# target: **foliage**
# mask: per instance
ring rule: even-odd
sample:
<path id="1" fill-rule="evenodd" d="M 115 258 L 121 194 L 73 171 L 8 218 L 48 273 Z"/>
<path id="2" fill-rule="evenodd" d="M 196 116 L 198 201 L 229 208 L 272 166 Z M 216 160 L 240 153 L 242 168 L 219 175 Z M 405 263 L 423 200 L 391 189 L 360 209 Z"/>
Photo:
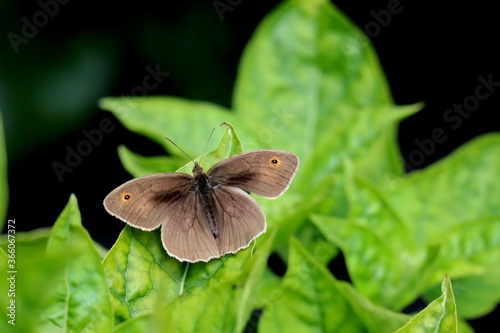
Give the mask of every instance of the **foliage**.
<path id="1" fill-rule="evenodd" d="M 100 101 L 101 108 L 111 111 L 127 128 L 162 145 L 170 155 L 159 157 L 143 157 L 122 146 L 118 152 L 125 168 L 135 177 L 155 172 L 180 170 L 188 173 L 193 164 L 163 137 L 174 139 L 191 156 L 200 155 L 212 127 L 227 121 L 219 143 L 212 139 L 201 164 L 205 169 L 227 156 L 258 148 L 284 149 L 296 153 L 302 160 L 295 180 L 285 194 L 275 201 L 256 198 L 266 213 L 269 229 L 250 248 L 206 263 L 186 264 L 169 257 L 163 248 L 157 231 L 145 232 L 127 226 L 101 263 L 99 253 L 81 224 L 76 198 L 72 197 L 52 230 L 38 235 L 17 234 L 18 265 L 26 270 L 19 278 L 18 306 L 38 318 L 38 331 L 138 332 L 151 331 L 195 332 L 242 332 L 245 328 L 265 332 L 295 331 L 358 332 L 470 332 L 464 320 L 488 314 L 500 299 L 498 260 L 500 256 L 500 209 L 495 200 L 499 195 L 500 135 L 487 134 L 468 143 L 443 160 L 422 170 L 405 175 L 397 147 L 396 132 L 399 121 L 418 110 L 420 105 L 395 106 L 374 51 L 361 32 L 334 7 L 322 0 L 284 2 L 261 23 L 243 55 L 231 110 L 212 104 L 171 97 L 107 98 Z M 342 251 L 352 283 L 337 280 L 325 266 Z M 276 276 L 266 264 L 272 251 L 278 253 L 288 265 L 285 276 Z M 421 296 L 430 304 L 413 317 L 399 312 Z M 8 254 L 8 240 L 0 242 L 3 258 Z M 0 261 L 2 272 L 7 272 L 6 257 Z M 36 326 L 30 322 L 23 322 L 28 332 Z M 36 281 L 52 281 L 44 289 Z M 31 292 L 22 291 L 21 286 L 34 286 Z M 7 288 L 5 277 L 0 286 Z M 35 291 L 44 297 L 32 297 Z"/>

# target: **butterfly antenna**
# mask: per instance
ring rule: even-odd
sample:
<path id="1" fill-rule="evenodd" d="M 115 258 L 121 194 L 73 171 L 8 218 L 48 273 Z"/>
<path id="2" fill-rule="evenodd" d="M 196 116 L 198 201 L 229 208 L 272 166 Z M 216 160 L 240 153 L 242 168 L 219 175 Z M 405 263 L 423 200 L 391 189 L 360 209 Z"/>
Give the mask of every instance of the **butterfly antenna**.
<path id="1" fill-rule="evenodd" d="M 184 151 L 173 141 L 170 139 L 166 137 L 164 138 L 171 143 L 176 147 L 194 163 L 196 164 L 196 162 Z"/>
<path id="2" fill-rule="evenodd" d="M 200 158 L 199 164 L 201 165 L 201 161 L 204 156 L 209 143 L 213 133 L 215 129 L 216 128 L 213 128 L 210 134 L 206 144 L 204 148 L 203 152 Z"/>

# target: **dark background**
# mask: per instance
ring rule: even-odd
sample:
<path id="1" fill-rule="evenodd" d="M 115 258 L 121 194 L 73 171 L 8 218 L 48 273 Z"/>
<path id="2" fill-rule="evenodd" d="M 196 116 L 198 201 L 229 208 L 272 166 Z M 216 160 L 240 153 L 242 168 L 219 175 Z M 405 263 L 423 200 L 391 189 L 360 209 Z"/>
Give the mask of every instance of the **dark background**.
<path id="1" fill-rule="evenodd" d="M 221 20 L 210 1 L 197 1 L 192 3 L 143 1 L 130 3 L 87 1 L 70 1 L 50 7 L 54 15 L 15 52 L 7 36 L 12 33 L 22 36 L 23 16 L 33 23 L 33 16 L 43 8 L 35 1 L 5 1 L 0 1 L 2 41 L 0 45 L 0 106 L 4 123 L 8 153 L 10 198 L 8 218 L 16 218 L 18 231 L 52 225 L 67 202 L 70 193 L 75 193 L 78 199 L 84 225 L 95 240 L 107 247 L 111 247 L 124 225 L 103 210 L 102 200 L 109 191 L 130 178 L 119 162 L 116 151 L 117 146 L 124 143 L 134 151 L 147 155 L 162 155 L 164 151 L 149 141 L 124 129 L 113 116 L 97 107 L 98 97 L 130 95 L 135 87 L 142 84 L 148 65 L 171 74 L 147 95 L 170 95 L 199 100 L 207 100 L 230 108 L 233 87 L 241 54 L 258 23 L 279 1 L 242 1 Z M 401 151 L 409 170 L 421 168 L 445 156 L 465 142 L 483 133 L 500 130 L 497 112 L 500 101 L 500 92 L 493 93 L 454 131 L 443 119 L 444 112 L 474 93 L 480 76 L 500 82 L 498 39 L 498 12 L 493 3 L 477 1 L 444 5 L 432 1 L 400 1 L 401 12 L 391 16 L 391 21 L 370 37 L 389 82 L 396 104 L 404 105 L 423 101 L 426 106 L 422 111 L 401 123 L 399 137 Z M 82 131 L 96 129 L 103 118 L 110 118 L 116 127 L 71 173 L 64 174 L 62 183 L 57 178 L 50 164 L 55 161 L 64 162 L 67 153 L 66 146 L 75 147 L 84 138 Z M 369 22 L 376 22 L 374 12 L 386 9 L 391 1 L 352 1 L 341 0 L 333 2 L 363 30 Z M 421 161 L 412 163 L 411 155 L 418 147 L 414 141 L 428 139 L 437 127 L 445 130 L 448 137 Z M 487 331 L 487 321 L 492 315 L 472 322 L 478 332 Z"/>

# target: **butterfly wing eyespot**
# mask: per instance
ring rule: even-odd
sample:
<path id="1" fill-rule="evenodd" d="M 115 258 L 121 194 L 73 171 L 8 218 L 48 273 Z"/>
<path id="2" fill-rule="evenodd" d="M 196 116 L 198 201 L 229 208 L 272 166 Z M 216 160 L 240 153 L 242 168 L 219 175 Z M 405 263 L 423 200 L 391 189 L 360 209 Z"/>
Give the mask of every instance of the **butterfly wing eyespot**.
<path id="1" fill-rule="evenodd" d="M 280 159 L 277 157 L 273 157 L 269 160 L 270 166 L 277 168 L 275 167 L 280 167 L 281 163 L 281 159 Z"/>
<path id="2" fill-rule="evenodd" d="M 133 196 L 129 193 L 123 193 L 121 197 L 121 201 L 124 202 L 128 202 L 132 197 Z"/>

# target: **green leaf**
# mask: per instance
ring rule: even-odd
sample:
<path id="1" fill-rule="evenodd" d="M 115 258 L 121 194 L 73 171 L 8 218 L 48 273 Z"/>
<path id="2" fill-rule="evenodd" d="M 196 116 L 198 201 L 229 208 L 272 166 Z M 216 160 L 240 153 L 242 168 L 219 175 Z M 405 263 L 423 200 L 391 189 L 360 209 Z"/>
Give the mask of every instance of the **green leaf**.
<path id="1" fill-rule="evenodd" d="M 7 169 L 7 158 L 5 144 L 2 116 L 0 112 L 0 230 L 3 230 L 4 225 L 7 212 L 8 202 L 8 192 Z"/>
<path id="2" fill-rule="evenodd" d="M 447 275 L 441 284 L 442 295 L 411 319 L 405 326 L 395 332 L 401 333 L 410 332 L 444 332 L 449 333 L 458 332 L 457 313 L 455 302 L 450 279 Z"/>
<path id="3" fill-rule="evenodd" d="M 48 305 L 43 311 L 42 320 L 39 331 L 48 332 L 110 332 L 112 325 L 112 313 L 111 302 L 99 254 L 86 230 L 82 226 L 76 198 L 73 194 L 68 204 L 59 217 L 54 226 L 47 247 L 47 258 L 57 260 L 64 253 L 64 270 L 52 279 L 49 289 L 50 289 Z"/>

